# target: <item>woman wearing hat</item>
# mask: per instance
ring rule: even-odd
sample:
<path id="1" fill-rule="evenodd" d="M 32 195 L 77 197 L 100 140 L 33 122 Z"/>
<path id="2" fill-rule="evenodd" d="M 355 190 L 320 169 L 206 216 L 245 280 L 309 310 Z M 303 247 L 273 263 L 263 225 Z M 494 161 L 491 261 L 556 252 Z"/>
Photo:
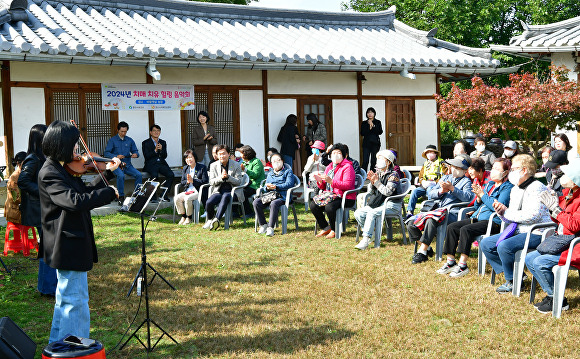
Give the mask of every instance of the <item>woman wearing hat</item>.
<path id="1" fill-rule="evenodd" d="M 569 235 L 578 235 L 580 231 L 580 159 L 575 159 L 568 165 L 561 166 L 563 173 L 560 182 L 564 188 L 563 195 L 558 198 L 549 194 L 546 192 L 542 193 L 540 200 L 547 206 L 551 213 L 552 220 L 559 224 L 557 230 L 557 234 Z M 542 313 L 547 313 L 552 312 L 554 283 L 554 276 L 552 271 L 552 267 L 558 264 L 563 265 L 566 261 L 569 249 L 568 249 L 559 254 L 542 254 L 537 251 L 529 252 L 525 259 L 526 265 L 546 293 L 546 297 L 540 302 L 533 305 Z M 580 246 L 574 246 L 571 265 L 575 267 L 580 267 Z M 568 310 L 568 303 L 565 297 L 562 304 L 562 310 Z"/>
<path id="2" fill-rule="evenodd" d="M 426 159 L 421 169 L 419 174 L 415 179 L 415 184 L 416 188 L 412 191 L 407 208 L 407 219 L 413 215 L 417 201 L 426 195 L 429 187 L 434 186 L 441 177 L 445 171 L 442 158 L 440 158 L 440 153 L 434 145 L 428 145 L 422 153 L 422 157 Z"/>
<path id="3" fill-rule="evenodd" d="M 519 154 L 517 143 L 514 141 L 510 140 L 505 142 L 504 146 L 504 150 L 502 156 L 503 158 L 510 159 L 510 160 L 515 156 Z"/>
<path id="4" fill-rule="evenodd" d="M 361 241 L 354 247 L 363 251 L 369 246 L 373 232 L 375 219 L 381 216 L 385 203 L 385 199 L 390 196 L 401 194 L 400 177 L 393 167 L 395 156 L 390 150 L 382 150 L 377 153 L 376 172 L 368 171 L 367 178 L 371 184 L 371 188 L 366 197 L 366 205 L 356 210 L 354 215 L 359 225 L 363 230 L 363 236 Z M 402 200 L 395 202 L 389 202 L 385 205 L 388 206 L 385 210 L 386 214 L 396 214 L 401 212 Z"/>
<path id="5" fill-rule="evenodd" d="M 482 158 L 485 162 L 485 169 L 489 171 L 492 167 L 492 166 L 496 159 L 494 153 L 486 149 L 485 140 L 481 137 L 477 137 L 474 142 L 475 151 L 471 152 L 470 156 L 473 160 L 473 158 Z"/>
<path id="6" fill-rule="evenodd" d="M 361 123 L 360 133 L 363 137 L 362 147 L 363 151 L 363 162 L 362 167 L 366 172 L 368 167 L 370 158 L 370 170 L 375 169 L 376 159 L 376 154 L 379 150 L 381 145 L 380 140 L 380 136 L 383 132 L 382 125 L 380 121 L 376 117 L 376 112 L 373 107 L 369 107 L 366 112 L 366 120 Z"/>

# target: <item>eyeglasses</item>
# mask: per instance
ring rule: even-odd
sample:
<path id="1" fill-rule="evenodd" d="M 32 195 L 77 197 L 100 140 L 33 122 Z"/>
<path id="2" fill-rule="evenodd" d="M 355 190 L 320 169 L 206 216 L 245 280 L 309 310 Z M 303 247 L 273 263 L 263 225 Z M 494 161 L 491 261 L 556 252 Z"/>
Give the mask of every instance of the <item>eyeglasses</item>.
<path id="1" fill-rule="evenodd" d="M 510 170 L 510 172 L 513 172 L 517 170 L 520 170 L 524 167 L 519 166 L 521 167 L 512 167 Z"/>

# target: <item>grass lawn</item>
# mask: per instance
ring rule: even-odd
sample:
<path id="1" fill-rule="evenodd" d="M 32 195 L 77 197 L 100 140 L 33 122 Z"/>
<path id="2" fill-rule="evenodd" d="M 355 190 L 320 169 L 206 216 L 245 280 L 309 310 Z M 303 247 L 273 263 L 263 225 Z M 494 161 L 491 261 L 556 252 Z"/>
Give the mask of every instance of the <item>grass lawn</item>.
<path id="1" fill-rule="evenodd" d="M 197 225 L 178 227 L 164 218 L 149 224 L 147 235 L 148 262 L 178 289 L 174 292 L 158 277 L 150 287 L 151 317 L 177 340 L 178 345 L 163 337 L 149 358 L 233 357 L 404 358 L 578 357 L 578 339 L 580 319 L 580 285 L 577 272 L 570 274 L 566 293 L 571 307 L 558 321 L 539 313 L 528 303 L 530 282 L 525 283 L 521 298 L 497 294 L 487 277 L 477 277 L 475 252 L 468 264 L 471 271 L 466 277 L 455 279 L 435 274 L 441 263 L 432 261 L 419 265 L 410 265 L 413 245 L 403 245 L 400 231 L 393 242 L 384 241 L 381 248 L 361 252 L 354 249 L 355 226 L 352 219 L 346 234 L 339 240 L 315 239 L 313 235 L 314 218 L 302 209 L 299 214 L 300 229 L 283 236 L 266 237 L 253 232 L 253 222 L 246 227 L 238 219 L 229 231 L 208 232 Z M 133 338 L 122 351 L 113 349 L 131 323 L 142 297 L 126 295 L 140 264 L 140 222 L 137 216 L 120 214 L 93 218 L 100 261 L 89 274 L 91 317 L 91 337 L 105 343 L 108 358 L 146 358 L 145 349 Z M 37 358 L 48 341 L 54 299 L 42 297 L 36 292 L 37 261 L 10 253 L 4 260 L 14 271 L 13 276 L 0 272 L 0 316 L 10 316 L 38 345 Z M 144 319 L 144 300 L 140 311 L 129 333 Z M 496 286 L 503 282 L 503 275 L 498 275 Z M 152 338 L 156 340 L 160 332 L 153 330 Z M 545 295 L 540 290 L 536 297 L 539 301 Z"/>

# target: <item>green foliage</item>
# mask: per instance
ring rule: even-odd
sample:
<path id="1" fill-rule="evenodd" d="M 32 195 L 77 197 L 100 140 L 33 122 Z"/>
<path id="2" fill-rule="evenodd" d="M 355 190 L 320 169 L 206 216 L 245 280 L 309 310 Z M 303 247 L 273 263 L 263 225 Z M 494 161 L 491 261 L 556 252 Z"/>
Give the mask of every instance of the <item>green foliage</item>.
<path id="1" fill-rule="evenodd" d="M 440 121 L 440 128 L 441 144 L 452 144 L 454 140 L 461 138 L 461 135 L 457 127 L 449 122 L 444 121 Z"/>

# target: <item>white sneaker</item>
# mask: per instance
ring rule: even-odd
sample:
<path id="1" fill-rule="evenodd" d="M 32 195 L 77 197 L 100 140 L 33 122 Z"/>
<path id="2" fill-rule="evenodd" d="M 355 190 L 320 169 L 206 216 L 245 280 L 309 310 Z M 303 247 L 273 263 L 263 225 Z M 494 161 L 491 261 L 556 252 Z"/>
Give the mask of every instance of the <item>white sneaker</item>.
<path id="1" fill-rule="evenodd" d="M 448 274 L 452 272 L 457 268 L 459 267 L 455 261 L 453 265 L 449 265 L 449 264 L 447 261 L 440 269 L 436 271 L 436 273 L 441 274 Z"/>
<path id="2" fill-rule="evenodd" d="M 449 275 L 450 277 L 455 278 L 461 277 L 466 275 L 469 271 L 468 267 L 466 267 L 463 269 L 462 270 L 458 264 L 456 267 Z"/>
<path id="3" fill-rule="evenodd" d="M 355 247 L 356 248 L 360 250 L 366 250 L 371 241 L 369 237 L 363 236 L 363 237 L 360 241 Z"/>
<path id="4" fill-rule="evenodd" d="M 182 224 L 183 225 L 187 225 L 191 223 L 192 221 L 187 217 L 186 217 Z"/>
<path id="5" fill-rule="evenodd" d="M 180 222 L 179 220 L 178 225 L 182 225 L 185 220 L 187 217 L 181 217 Z"/>
<path id="6" fill-rule="evenodd" d="M 207 220 L 203 226 L 202 228 L 205 229 L 209 229 L 211 225 L 212 220 Z"/>
<path id="7" fill-rule="evenodd" d="M 258 234 L 264 234 L 266 231 L 268 227 L 268 226 L 269 225 L 265 224 L 258 227 Z"/>
<path id="8" fill-rule="evenodd" d="M 267 227 L 266 234 L 266 236 L 274 236 L 274 229 L 270 227 Z"/>
<path id="9" fill-rule="evenodd" d="M 213 218 L 210 223 L 210 230 L 217 230 L 217 228 L 219 228 L 220 223 L 218 219 L 219 218 Z"/>

